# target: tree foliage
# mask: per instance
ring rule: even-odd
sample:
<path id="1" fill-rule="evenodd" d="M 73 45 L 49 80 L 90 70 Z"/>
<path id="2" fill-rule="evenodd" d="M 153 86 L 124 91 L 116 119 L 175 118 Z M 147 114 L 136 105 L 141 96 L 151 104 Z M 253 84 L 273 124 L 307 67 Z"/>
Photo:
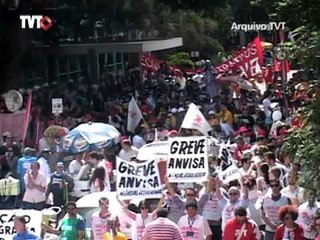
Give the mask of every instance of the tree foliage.
<path id="1" fill-rule="evenodd" d="M 194 63 L 191 59 L 189 53 L 185 52 L 180 52 L 170 55 L 167 62 L 170 64 L 184 68 L 192 68 L 194 67 Z"/>
<path id="2" fill-rule="evenodd" d="M 283 147 L 285 151 L 294 155 L 295 159 L 301 163 L 302 167 L 302 172 L 300 181 L 302 186 L 306 189 L 306 194 L 308 199 L 314 200 L 320 196 L 320 190 L 319 186 L 320 182 L 320 117 L 320 110 L 319 106 L 320 102 L 320 98 L 317 98 L 314 103 L 302 109 L 304 118 L 304 124 L 303 128 L 295 129 L 291 132 L 286 141 Z"/>

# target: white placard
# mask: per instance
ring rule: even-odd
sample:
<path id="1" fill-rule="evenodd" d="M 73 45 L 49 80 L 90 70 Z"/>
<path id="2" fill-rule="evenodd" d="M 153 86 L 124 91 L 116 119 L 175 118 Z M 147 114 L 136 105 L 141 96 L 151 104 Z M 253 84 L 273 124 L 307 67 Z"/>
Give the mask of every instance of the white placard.
<path id="1" fill-rule="evenodd" d="M 160 198 L 162 195 L 162 188 L 160 176 L 157 162 L 154 160 L 147 161 L 143 163 L 137 163 L 129 162 L 119 158 L 117 158 L 117 191 L 119 198 L 124 200 L 128 199 L 139 198 Z"/>
<path id="2" fill-rule="evenodd" d="M 208 175 L 209 171 L 208 169 L 207 140 L 205 136 L 201 137 L 181 137 L 169 138 L 169 155 L 167 169 L 167 173 L 169 182 L 196 182 L 200 183 L 207 180 Z"/>
<path id="3" fill-rule="evenodd" d="M 59 114 L 63 113 L 63 99 L 61 98 L 52 98 L 52 113 L 55 114 Z"/>
<path id="4" fill-rule="evenodd" d="M 27 225 L 27 229 L 33 232 L 38 236 L 40 237 L 41 231 L 42 213 L 41 211 L 31 210 L 11 209 L 9 210 L 0 210 L 0 240 L 7 240 L 12 239 L 16 232 L 14 228 L 14 220 L 15 216 L 26 216 Z"/>

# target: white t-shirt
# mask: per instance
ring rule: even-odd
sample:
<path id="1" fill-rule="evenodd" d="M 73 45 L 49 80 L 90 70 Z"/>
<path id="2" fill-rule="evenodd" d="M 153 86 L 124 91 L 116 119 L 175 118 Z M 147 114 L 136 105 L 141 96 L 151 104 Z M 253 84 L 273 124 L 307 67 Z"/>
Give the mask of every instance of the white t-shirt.
<path id="1" fill-rule="evenodd" d="M 155 215 L 154 217 L 150 214 L 144 219 L 143 219 L 141 214 L 136 214 L 136 217 L 135 222 L 132 228 L 132 240 L 141 240 L 143 239 L 142 236 L 143 233 L 146 225 L 151 222 L 155 219 Z"/>
<path id="2" fill-rule="evenodd" d="M 246 208 L 249 206 L 250 202 L 248 199 L 241 199 L 234 203 L 231 203 L 230 200 L 223 197 L 219 202 L 222 208 L 223 206 L 222 217 L 222 231 L 223 231 L 228 221 L 232 219 L 234 216 L 234 211 L 236 207 L 242 206 Z"/>
<path id="3" fill-rule="evenodd" d="M 190 219 L 188 215 L 186 215 L 181 217 L 177 224 L 179 228 L 184 240 L 202 240 L 206 239 L 207 236 L 212 235 L 212 233 L 208 223 L 202 216 L 198 215 L 193 219 Z"/>
<path id="4" fill-rule="evenodd" d="M 271 107 L 271 100 L 269 98 L 265 98 L 262 103 L 263 103 L 264 111 L 264 112 L 266 116 L 267 117 L 271 117 L 271 111 L 269 110 Z"/>
<path id="5" fill-rule="evenodd" d="M 72 176 L 76 176 L 80 171 L 82 164 L 77 161 L 78 160 L 75 160 L 71 161 L 71 162 L 69 166 L 69 172 Z"/>
<path id="6" fill-rule="evenodd" d="M 129 161 L 131 161 L 131 159 L 133 156 L 137 156 L 138 152 L 138 149 L 136 147 L 132 146 L 131 147 L 128 151 L 123 150 L 125 149 L 121 149 L 120 153 L 119 151 L 119 157 L 124 160 Z"/>
<path id="7" fill-rule="evenodd" d="M 219 203 L 219 199 L 217 197 L 215 192 L 211 192 L 210 194 L 209 192 L 209 197 L 208 199 L 204 205 L 202 215 L 206 220 L 218 221 L 221 220 L 222 216 L 222 212 L 223 208 Z"/>
<path id="8" fill-rule="evenodd" d="M 313 230 L 311 232 L 309 228 L 311 224 L 314 224 L 315 216 L 318 208 L 320 208 L 320 202 L 316 202 L 312 208 L 310 207 L 308 202 L 304 202 L 306 203 L 301 204 L 298 209 L 299 213 L 298 220 L 297 218 L 297 223 L 298 223 L 303 227 L 304 231 L 304 237 L 308 239 L 315 239 L 317 232 Z"/>
<path id="9" fill-rule="evenodd" d="M 281 190 L 281 192 L 282 194 L 288 196 L 286 197 L 290 198 L 293 203 L 294 203 L 293 199 L 298 199 L 300 203 L 302 203 L 304 199 L 304 188 L 298 186 L 295 191 L 293 191 L 289 188 L 291 187 L 289 186 L 286 187 Z"/>
<path id="10" fill-rule="evenodd" d="M 279 211 L 280 207 L 287 205 L 288 205 L 288 197 L 281 195 L 280 199 L 277 201 L 272 200 L 272 198 L 271 193 L 267 193 L 265 197 L 263 198 L 262 207 L 265 213 L 266 217 L 268 217 L 272 224 L 278 226 L 283 223 L 279 217 Z M 266 231 L 273 232 L 275 232 L 275 230 L 271 229 L 267 224 L 266 227 Z"/>
<path id="11" fill-rule="evenodd" d="M 100 214 L 100 210 L 98 211 L 93 213 L 91 219 L 91 228 L 93 233 L 94 239 L 95 240 L 103 240 L 104 238 L 104 234 L 108 231 L 107 222 L 110 217 L 105 218 L 101 218 L 99 214 Z"/>

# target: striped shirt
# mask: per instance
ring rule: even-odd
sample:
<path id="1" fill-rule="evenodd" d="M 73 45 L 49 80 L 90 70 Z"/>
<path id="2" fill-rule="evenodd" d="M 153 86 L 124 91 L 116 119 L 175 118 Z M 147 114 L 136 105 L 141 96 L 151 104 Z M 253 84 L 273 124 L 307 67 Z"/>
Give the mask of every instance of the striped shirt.
<path id="1" fill-rule="evenodd" d="M 170 220 L 166 218 L 161 218 L 161 217 L 146 225 L 143 235 L 143 240 L 183 240 L 183 238 L 178 227 L 175 223 Z"/>

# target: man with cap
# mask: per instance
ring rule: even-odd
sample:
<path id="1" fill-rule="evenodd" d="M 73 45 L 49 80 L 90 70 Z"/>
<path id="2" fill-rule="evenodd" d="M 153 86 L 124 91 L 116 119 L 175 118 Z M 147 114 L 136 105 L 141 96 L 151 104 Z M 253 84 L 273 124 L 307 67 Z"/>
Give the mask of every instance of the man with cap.
<path id="1" fill-rule="evenodd" d="M 74 187 L 74 181 L 72 177 L 66 173 L 64 171 L 64 165 L 62 162 L 58 162 L 56 168 L 56 172 L 54 172 L 51 176 L 49 184 L 48 184 L 46 193 L 46 197 L 48 197 L 51 192 L 53 195 L 53 205 L 56 206 L 60 206 L 58 207 L 64 206 L 66 198 L 66 190 L 68 190 L 68 193 L 72 191 Z M 67 185 L 68 189 L 66 189 Z"/>
<path id="2" fill-rule="evenodd" d="M 24 177 L 27 171 L 30 170 L 31 166 L 31 164 L 37 160 L 37 159 L 34 155 L 36 151 L 36 150 L 29 147 L 25 147 L 23 151 L 23 157 L 22 157 L 18 160 L 17 167 L 17 173 L 19 177 L 20 181 L 21 188 L 21 192 L 23 193 L 25 188 Z"/>
<path id="3" fill-rule="evenodd" d="M 120 152 L 119 151 L 119 156 L 120 158 L 129 162 L 131 162 L 130 161 L 132 157 L 137 155 L 138 153 L 138 149 L 136 147 L 132 146 L 130 141 L 128 137 L 123 137 L 121 141 L 121 144 L 122 148 Z"/>

